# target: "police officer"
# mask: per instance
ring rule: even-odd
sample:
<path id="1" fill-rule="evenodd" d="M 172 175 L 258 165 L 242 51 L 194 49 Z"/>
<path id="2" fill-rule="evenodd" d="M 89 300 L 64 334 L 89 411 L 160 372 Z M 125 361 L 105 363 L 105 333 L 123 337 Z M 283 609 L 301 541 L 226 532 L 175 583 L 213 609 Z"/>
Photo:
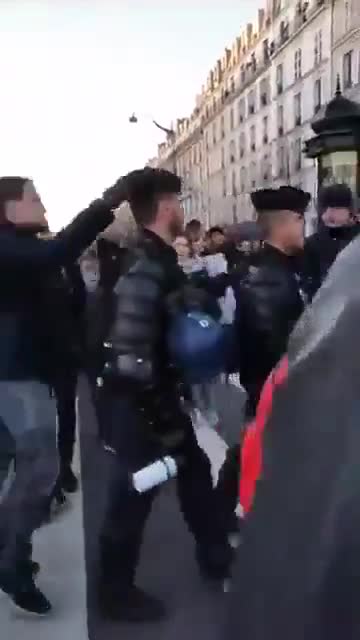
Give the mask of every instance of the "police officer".
<path id="1" fill-rule="evenodd" d="M 195 539 L 197 560 L 201 573 L 207 577 L 222 580 L 228 571 L 231 554 L 212 483 L 210 461 L 198 445 L 189 416 L 183 411 L 179 386 L 181 381 L 174 371 L 169 360 L 166 344 L 168 321 L 167 307 L 168 297 L 181 296 L 186 278 L 177 263 L 177 256 L 171 244 L 183 229 L 183 212 L 179 200 L 181 179 L 168 171 L 147 168 L 127 176 L 128 200 L 141 233 L 128 268 L 115 287 L 116 301 L 114 317 L 107 338 L 108 347 L 103 388 L 108 400 L 102 404 L 111 434 L 111 446 L 116 455 L 108 454 L 113 466 L 108 493 L 108 504 L 100 538 L 100 566 L 99 597 L 103 615 L 110 618 L 138 622 L 162 619 L 165 613 L 163 604 L 137 587 L 135 580 L 144 528 L 155 495 L 154 491 L 138 495 L 129 485 L 128 476 L 167 453 L 180 453 L 184 461 L 178 472 L 178 494 L 183 515 Z"/>
<path id="2" fill-rule="evenodd" d="M 297 271 L 298 266 L 297 255 L 302 250 L 304 242 L 304 213 L 310 201 L 310 195 L 299 189 L 287 186 L 276 189 L 264 189 L 252 193 L 251 199 L 258 216 L 258 223 L 262 229 L 265 241 L 262 249 L 253 255 L 248 264 L 247 273 L 240 276 L 237 283 L 233 277 L 233 285 L 237 301 L 236 335 L 239 352 L 239 362 L 240 380 L 248 395 L 247 418 L 254 416 L 261 390 L 269 374 L 287 350 L 287 342 L 294 325 L 304 310 L 305 295 L 302 290 L 301 278 Z M 219 477 L 218 490 L 224 498 L 226 517 L 231 528 L 231 515 L 236 507 L 238 492 L 238 479 L 240 459 L 240 446 L 228 449 L 227 457 Z"/>
<path id="3" fill-rule="evenodd" d="M 339 253 L 357 236 L 360 227 L 356 222 L 354 202 L 351 190 L 346 184 L 335 184 L 324 188 L 320 191 L 318 205 L 320 217 L 320 229 L 306 240 L 304 254 L 304 271 L 309 295 L 313 297 L 322 284 L 329 270 Z"/>

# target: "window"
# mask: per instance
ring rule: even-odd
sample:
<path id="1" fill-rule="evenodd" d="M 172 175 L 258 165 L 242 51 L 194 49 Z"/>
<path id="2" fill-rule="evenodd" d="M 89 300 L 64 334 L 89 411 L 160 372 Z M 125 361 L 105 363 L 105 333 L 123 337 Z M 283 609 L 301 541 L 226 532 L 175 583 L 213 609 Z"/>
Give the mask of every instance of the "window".
<path id="1" fill-rule="evenodd" d="M 240 71 L 241 82 L 243 85 L 246 81 L 246 68 L 244 64 L 242 65 L 241 66 L 241 73 Z"/>
<path id="2" fill-rule="evenodd" d="M 229 157 L 230 163 L 234 163 L 236 158 L 235 157 L 235 144 L 234 140 L 231 140 L 229 147 Z"/>
<path id="3" fill-rule="evenodd" d="M 235 80 L 233 76 L 230 79 L 230 91 L 233 92 L 235 91 Z"/>
<path id="4" fill-rule="evenodd" d="M 224 169 L 225 167 L 225 151 L 223 147 L 221 149 L 221 168 Z"/>
<path id="5" fill-rule="evenodd" d="M 320 28 L 320 30 L 316 32 L 315 36 L 314 49 L 314 66 L 316 66 L 320 64 L 322 60 L 322 31 Z"/>
<path id="6" fill-rule="evenodd" d="M 233 223 L 236 223 L 237 221 L 237 206 L 236 202 L 234 202 L 232 208 Z"/>
<path id="7" fill-rule="evenodd" d="M 285 176 L 285 150 L 283 146 L 280 146 L 278 152 L 279 150 L 278 157 L 278 176 L 281 178 Z"/>
<path id="8" fill-rule="evenodd" d="M 256 109 L 255 98 L 255 91 L 253 90 L 249 93 L 248 98 L 248 109 L 249 115 L 250 115 L 254 114 Z"/>
<path id="9" fill-rule="evenodd" d="M 247 171 L 245 167 L 242 167 L 240 173 L 240 191 L 241 193 L 245 193 L 247 190 Z"/>
<path id="10" fill-rule="evenodd" d="M 222 182 L 222 189 L 223 197 L 226 197 L 227 193 L 226 176 L 227 175 L 223 175 Z"/>
<path id="11" fill-rule="evenodd" d="M 315 81 L 314 86 L 314 112 L 315 114 L 320 110 L 322 102 L 322 87 L 321 78 L 320 78 Z"/>
<path id="12" fill-rule="evenodd" d="M 295 81 L 299 80 L 302 76 L 302 53 L 301 49 L 299 49 L 295 51 L 294 60 L 294 75 Z"/>
<path id="13" fill-rule="evenodd" d="M 205 146 L 206 150 L 209 150 L 209 138 L 207 130 L 205 133 Z"/>
<path id="14" fill-rule="evenodd" d="M 242 124 L 245 118 L 245 101 L 246 100 L 242 99 L 238 102 L 238 123 L 241 124 Z"/>
<path id="15" fill-rule="evenodd" d="M 232 107 L 230 110 L 230 130 L 233 130 L 234 128 L 234 111 Z"/>
<path id="16" fill-rule="evenodd" d="M 213 144 L 214 146 L 217 142 L 217 131 L 216 122 L 214 122 L 212 126 L 212 138 Z"/>
<path id="17" fill-rule="evenodd" d="M 239 152 L 240 158 L 243 158 L 246 152 L 246 140 L 245 133 L 241 133 L 239 140 Z"/>
<path id="18" fill-rule="evenodd" d="M 299 93 L 294 96 L 294 125 L 295 127 L 300 126 L 302 121 L 301 104 L 301 94 Z"/>
<path id="19" fill-rule="evenodd" d="M 256 149 L 256 130 L 254 124 L 250 129 L 250 142 L 251 150 L 253 153 Z"/>
<path id="20" fill-rule="evenodd" d="M 256 185 L 257 175 L 257 167 L 255 162 L 252 162 L 250 166 L 250 184 L 251 190 L 252 190 L 256 189 L 257 183 Z"/>
<path id="21" fill-rule="evenodd" d="M 267 116 L 263 118 L 263 142 L 264 144 L 268 144 L 268 118 Z"/>
<path id="22" fill-rule="evenodd" d="M 269 180 L 270 176 L 270 167 L 268 155 L 265 155 L 263 159 L 262 165 L 263 169 L 263 178 L 264 182 L 267 182 Z"/>
<path id="23" fill-rule="evenodd" d="M 299 139 L 295 140 L 294 147 L 294 171 L 297 172 L 301 170 L 302 164 L 302 142 L 300 137 Z"/>
<path id="24" fill-rule="evenodd" d="M 224 139 L 225 137 L 225 127 L 224 116 L 221 116 L 221 138 Z"/>
<path id="25" fill-rule="evenodd" d="M 278 132 L 278 135 L 281 136 L 284 134 L 284 109 L 283 105 L 279 105 L 277 111 Z"/>
<path id="26" fill-rule="evenodd" d="M 232 175 L 232 195 L 235 197 L 237 194 L 237 185 L 236 174 L 235 170 L 233 170 Z"/>
<path id="27" fill-rule="evenodd" d="M 269 91 L 268 78 L 267 80 L 266 78 L 261 81 L 260 86 L 260 101 L 262 106 L 266 106 L 268 104 L 269 100 Z"/>
<path id="28" fill-rule="evenodd" d="M 347 32 L 350 30 L 351 26 L 351 0 L 347 0 L 346 2 L 345 0 L 345 8 L 344 12 L 345 22 L 345 32 Z"/>
<path id="29" fill-rule="evenodd" d="M 276 73 L 277 93 L 279 96 L 283 91 L 283 65 L 281 64 L 277 66 Z"/>
<path id="30" fill-rule="evenodd" d="M 351 88 L 353 83 L 352 68 L 353 55 L 353 51 L 349 51 L 344 55 L 343 60 L 343 83 L 344 89 L 346 89 Z"/>

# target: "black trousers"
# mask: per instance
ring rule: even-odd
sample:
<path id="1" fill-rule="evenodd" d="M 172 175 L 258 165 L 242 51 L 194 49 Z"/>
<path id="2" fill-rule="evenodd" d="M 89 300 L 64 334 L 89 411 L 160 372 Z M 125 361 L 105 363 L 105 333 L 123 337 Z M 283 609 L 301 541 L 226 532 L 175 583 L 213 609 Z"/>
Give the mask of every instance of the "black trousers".
<path id="1" fill-rule="evenodd" d="M 122 590 L 128 588 L 134 581 L 142 543 L 144 528 L 157 492 L 156 489 L 140 495 L 131 488 L 129 475 L 159 458 L 163 453 L 134 423 L 133 417 L 113 398 L 111 412 L 112 416 L 116 416 L 118 444 L 113 440 L 112 444 L 117 448 L 117 455 L 109 454 L 109 461 L 112 465 L 108 490 L 108 502 L 104 521 L 100 537 L 100 567 L 103 584 Z M 177 494 L 181 510 L 188 527 L 195 538 L 198 562 L 208 569 L 214 572 L 228 561 L 230 562 L 230 552 L 217 494 L 213 488 L 210 461 L 198 444 L 189 419 L 186 438 L 181 450 L 185 462 L 179 469 L 177 480 Z M 107 404 L 109 417 L 109 398 Z"/>
<path id="2" fill-rule="evenodd" d="M 55 392 L 57 404 L 58 426 L 58 446 L 60 465 L 63 466 L 71 465 L 73 458 L 76 433 L 76 399 L 78 375 L 78 371 L 75 367 L 68 369 L 67 373 L 58 377 L 55 384 Z"/>
<path id="3" fill-rule="evenodd" d="M 241 470 L 241 455 L 242 443 L 240 440 L 239 444 L 228 448 L 226 452 L 225 460 L 219 474 L 216 490 L 218 494 L 218 499 L 222 506 L 224 522 L 229 530 L 231 528 L 232 518 L 238 503 L 239 495 L 239 486 Z M 257 404 L 257 398 L 249 393 L 246 410 L 246 421 L 250 421 L 254 418 Z"/>

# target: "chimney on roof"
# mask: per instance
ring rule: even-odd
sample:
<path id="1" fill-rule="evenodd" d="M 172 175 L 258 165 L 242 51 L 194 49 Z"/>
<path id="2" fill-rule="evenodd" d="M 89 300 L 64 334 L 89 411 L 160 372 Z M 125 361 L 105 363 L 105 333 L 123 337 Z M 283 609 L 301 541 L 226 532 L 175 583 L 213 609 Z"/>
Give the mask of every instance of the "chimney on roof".
<path id="1" fill-rule="evenodd" d="M 258 29 L 260 34 L 264 29 L 265 23 L 265 10 L 263 9 L 259 9 L 258 12 Z"/>

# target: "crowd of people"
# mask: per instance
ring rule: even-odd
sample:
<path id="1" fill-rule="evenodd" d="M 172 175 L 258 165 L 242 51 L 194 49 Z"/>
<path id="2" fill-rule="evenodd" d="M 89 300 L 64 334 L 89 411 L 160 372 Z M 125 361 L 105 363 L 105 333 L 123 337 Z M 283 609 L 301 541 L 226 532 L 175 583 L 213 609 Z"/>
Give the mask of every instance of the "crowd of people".
<path id="1" fill-rule="evenodd" d="M 189 384 L 184 372 L 171 357 L 167 338 L 173 318 L 196 309 L 226 329 L 229 342 L 222 374 L 237 376 L 247 395 L 246 424 L 254 421 L 264 385 L 288 351 L 289 338 L 307 306 L 311 306 L 338 255 L 359 233 L 353 196 L 347 185 L 334 184 L 319 191 L 319 228 L 311 238 L 304 237 L 304 219 L 311 195 L 291 186 L 256 191 L 250 195 L 257 215 L 258 236 L 238 239 L 219 226 L 205 230 L 199 220 L 192 220 L 184 227 L 180 178 L 168 171 L 148 168 L 125 175 L 60 233 L 49 238 L 45 210 L 32 182 L 22 178 L 0 178 L 0 244 L 1 284 L 0 337 L 2 353 L 0 372 L 0 492 L 12 464 L 15 468 L 12 483 L 0 500 L 0 587 L 21 609 L 39 614 L 50 612 L 51 603 L 35 584 L 39 567 L 32 557 L 32 535 L 50 517 L 53 505 L 61 506 L 79 484 L 72 467 L 76 429 L 76 397 L 79 372 L 87 373 L 99 426 L 99 445 L 108 451 L 110 472 L 106 511 L 99 538 L 98 569 L 99 607 L 104 618 L 137 622 L 162 620 L 166 613 L 166 605 L 139 587 L 136 577 L 145 525 L 158 489 L 137 493 L 128 481 L 133 473 L 167 454 L 181 459 L 176 479 L 178 497 L 183 517 L 194 539 L 196 561 L 203 578 L 222 585 L 232 572 L 235 554 L 228 534 L 240 528 L 246 540 L 248 515 L 241 524 L 236 515 L 243 458 L 247 429 L 239 430 L 239 444 L 229 447 L 214 488 L 210 462 L 196 439 L 194 410 L 202 412 L 210 427 L 217 428 L 216 409 L 211 393 L 212 375 L 201 384 Z M 114 222 L 114 211 L 125 201 L 129 203 L 138 231 L 126 248 L 99 235 Z"/>

